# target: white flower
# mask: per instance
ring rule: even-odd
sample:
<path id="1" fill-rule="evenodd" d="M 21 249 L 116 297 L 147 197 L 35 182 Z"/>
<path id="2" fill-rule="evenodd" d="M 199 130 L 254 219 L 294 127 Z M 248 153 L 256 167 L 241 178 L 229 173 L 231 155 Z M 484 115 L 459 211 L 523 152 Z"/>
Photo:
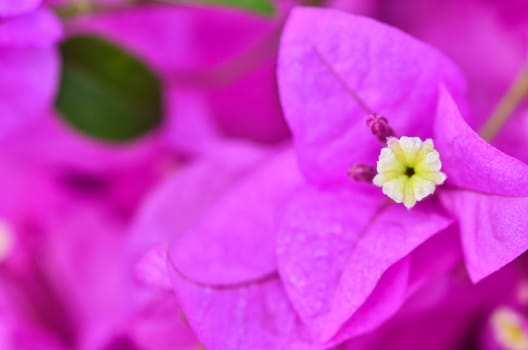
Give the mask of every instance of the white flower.
<path id="1" fill-rule="evenodd" d="M 382 187 L 383 193 L 398 203 L 402 203 L 408 208 L 412 208 L 417 202 L 434 193 L 436 186 L 443 184 L 446 179 L 446 175 L 441 172 L 441 163 L 439 154 L 434 147 L 433 141 L 430 139 L 423 141 L 417 137 L 408 137 L 404 136 L 399 139 L 395 138 L 389 138 L 387 142 L 387 146 L 382 149 L 377 164 L 377 173 L 372 182 L 377 186 Z"/>
<path id="2" fill-rule="evenodd" d="M 528 336 L 524 326 L 522 317 L 512 309 L 505 307 L 501 307 L 494 311 L 490 319 L 493 332 L 496 340 L 504 349 L 513 350 L 528 350 Z"/>
<path id="3" fill-rule="evenodd" d="M 0 221 L 0 262 L 7 258 L 13 247 L 13 233 L 11 230 L 10 226 L 5 222 L 1 220 Z"/>

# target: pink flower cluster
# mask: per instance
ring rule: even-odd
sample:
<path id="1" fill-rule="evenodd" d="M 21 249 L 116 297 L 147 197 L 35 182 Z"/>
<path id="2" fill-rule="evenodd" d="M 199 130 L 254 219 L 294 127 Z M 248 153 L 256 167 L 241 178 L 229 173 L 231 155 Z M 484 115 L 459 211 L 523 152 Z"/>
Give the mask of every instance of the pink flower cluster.
<path id="1" fill-rule="evenodd" d="M 275 1 L 277 14 L 271 18 L 235 9 L 199 4 L 160 4 L 155 1 L 85 1 L 87 12 L 72 18 L 61 17 L 59 9 L 84 1 L 0 0 L 0 349 L 13 350 L 214 350 L 433 349 L 528 350 L 528 117 L 528 5 L 523 1 L 452 0 L 348 1 Z M 96 140 L 67 124 L 54 107 L 61 76 L 60 42 L 78 34 L 97 35 L 119 44 L 153 70 L 164 86 L 163 124 L 139 138 L 123 144 Z"/>

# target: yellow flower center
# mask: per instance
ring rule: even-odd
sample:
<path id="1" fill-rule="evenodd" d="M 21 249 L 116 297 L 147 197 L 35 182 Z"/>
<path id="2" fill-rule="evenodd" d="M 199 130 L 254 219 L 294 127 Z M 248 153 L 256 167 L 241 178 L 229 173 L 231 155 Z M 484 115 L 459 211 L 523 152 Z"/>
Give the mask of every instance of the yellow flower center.
<path id="1" fill-rule="evenodd" d="M 523 326 L 523 319 L 519 314 L 505 306 L 494 311 L 491 317 L 491 325 L 496 340 L 500 346 L 507 350 L 528 350 L 528 336 Z"/>
<path id="2" fill-rule="evenodd" d="M 443 184 L 446 179 L 446 175 L 441 172 L 441 163 L 439 154 L 434 147 L 433 141 L 430 139 L 423 141 L 417 137 L 404 137 L 398 138 L 389 138 L 387 142 L 387 146 L 382 149 L 377 164 L 377 173 L 372 182 L 377 186 L 382 187 L 383 193 L 398 203 L 402 203 L 408 208 L 412 208 L 417 202 L 434 193 L 436 186 Z"/>

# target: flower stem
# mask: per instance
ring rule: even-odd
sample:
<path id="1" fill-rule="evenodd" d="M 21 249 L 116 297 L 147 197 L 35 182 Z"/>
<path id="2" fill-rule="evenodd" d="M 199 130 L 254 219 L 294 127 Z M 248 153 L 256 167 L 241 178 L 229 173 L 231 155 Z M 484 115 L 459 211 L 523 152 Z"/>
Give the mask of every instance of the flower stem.
<path id="1" fill-rule="evenodd" d="M 517 77 L 504 96 L 495 108 L 492 114 L 478 132 L 483 139 L 489 142 L 493 140 L 493 139 L 512 115 L 519 105 L 528 94 L 528 66 L 525 66 Z"/>

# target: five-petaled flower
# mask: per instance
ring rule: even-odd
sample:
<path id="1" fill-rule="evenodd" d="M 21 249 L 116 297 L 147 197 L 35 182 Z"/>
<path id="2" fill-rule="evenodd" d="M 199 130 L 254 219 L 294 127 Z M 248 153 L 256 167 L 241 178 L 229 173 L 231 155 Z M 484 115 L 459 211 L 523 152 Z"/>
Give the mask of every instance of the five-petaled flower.
<path id="1" fill-rule="evenodd" d="M 417 202 L 434 193 L 436 186 L 444 183 L 446 176 L 441 171 L 441 163 L 439 154 L 434 148 L 433 142 L 430 138 L 424 141 L 417 137 L 404 137 L 399 139 L 391 138 L 387 139 L 387 147 L 382 148 L 377 165 L 377 170 L 378 174 L 374 177 L 373 182 L 376 186 L 382 187 L 382 192 L 398 203 L 402 203 L 408 208 L 412 208 Z"/>

